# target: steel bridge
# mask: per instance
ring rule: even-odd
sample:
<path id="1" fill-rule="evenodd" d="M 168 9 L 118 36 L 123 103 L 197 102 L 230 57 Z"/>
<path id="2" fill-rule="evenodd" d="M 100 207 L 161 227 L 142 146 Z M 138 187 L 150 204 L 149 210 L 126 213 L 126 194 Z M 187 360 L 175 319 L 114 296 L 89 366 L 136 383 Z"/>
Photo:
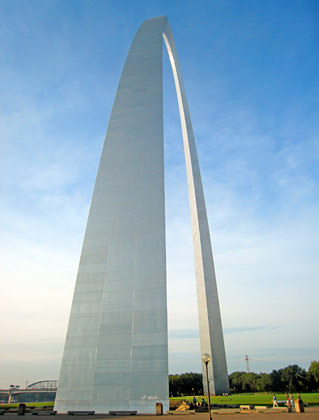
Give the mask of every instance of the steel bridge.
<path id="1" fill-rule="evenodd" d="M 8 389 L 0 389 L 0 401 L 5 402 L 11 403 L 16 402 L 49 401 L 54 401 L 57 388 L 58 380 L 42 380 L 30 384 L 24 388 L 16 387 L 18 386 L 12 386 Z"/>

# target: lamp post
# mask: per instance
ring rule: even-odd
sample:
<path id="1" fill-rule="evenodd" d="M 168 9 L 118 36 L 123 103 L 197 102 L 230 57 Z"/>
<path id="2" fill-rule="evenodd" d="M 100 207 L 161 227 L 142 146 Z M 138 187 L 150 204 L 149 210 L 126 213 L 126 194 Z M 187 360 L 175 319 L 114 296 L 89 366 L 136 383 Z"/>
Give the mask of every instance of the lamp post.
<path id="1" fill-rule="evenodd" d="M 211 359 L 211 356 L 208 354 L 203 354 L 202 356 L 202 360 L 205 365 L 206 371 L 207 386 L 208 402 L 208 408 L 209 416 L 210 420 L 212 420 L 211 414 L 210 403 L 210 391 L 209 387 L 208 370 L 208 364 Z"/>

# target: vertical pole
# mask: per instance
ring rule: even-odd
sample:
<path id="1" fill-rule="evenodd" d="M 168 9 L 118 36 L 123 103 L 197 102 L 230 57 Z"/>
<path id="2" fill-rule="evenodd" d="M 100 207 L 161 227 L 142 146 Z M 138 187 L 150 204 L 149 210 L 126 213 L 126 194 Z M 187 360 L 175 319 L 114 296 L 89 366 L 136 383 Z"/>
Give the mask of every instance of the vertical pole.
<path id="1" fill-rule="evenodd" d="M 212 420 L 211 414 L 210 401 L 210 391 L 209 387 L 208 370 L 208 361 L 205 361 L 206 371 L 207 386 L 208 400 L 208 405 L 209 419 Z"/>

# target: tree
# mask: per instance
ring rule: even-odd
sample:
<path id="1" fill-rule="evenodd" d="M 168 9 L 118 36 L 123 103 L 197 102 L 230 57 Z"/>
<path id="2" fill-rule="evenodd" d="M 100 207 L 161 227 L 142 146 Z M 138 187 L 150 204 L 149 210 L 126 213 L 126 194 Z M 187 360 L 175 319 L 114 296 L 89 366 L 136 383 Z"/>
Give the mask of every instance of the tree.
<path id="1" fill-rule="evenodd" d="M 269 392 L 273 391 L 277 392 L 284 391 L 288 392 L 305 391 L 310 391 L 319 390 L 319 361 L 312 361 L 307 371 L 296 364 L 277 370 L 273 370 L 270 374 L 264 373 L 257 374 L 253 372 L 235 371 L 229 375 L 229 381 L 231 392 L 260 392 L 264 391 Z M 170 395 L 182 396 L 185 395 L 202 395 L 202 375 L 197 373 L 190 372 L 179 375 L 169 375 L 169 385 Z"/>
<path id="2" fill-rule="evenodd" d="M 234 391 L 237 392 L 242 392 L 243 390 L 244 376 L 246 373 L 247 372 L 237 371 L 229 375 L 230 388 Z"/>
<path id="3" fill-rule="evenodd" d="M 281 391 L 283 387 L 281 379 L 281 375 L 280 370 L 273 370 L 270 375 L 271 381 L 272 386 L 271 386 L 273 391 Z"/>
<path id="4" fill-rule="evenodd" d="M 290 365 L 283 369 L 280 369 L 280 378 L 283 385 L 284 389 L 290 392 L 299 391 L 305 388 L 307 384 L 307 375 L 305 370 L 295 364 L 296 365 Z"/>
<path id="5" fill-rule="evenodd" d="M 319 361 L 312 361 L 309 367 L 308 372 L 310 377 L 309 379 L 311 383 L 311 390 L 318 390 L 319 388 Z"/>
<path id="6" fill-rule="evenodd" d="M 270 374 L 264 373 L 260 373 L 258 376 L 256 384 L 257 391 L 264 391 L 268 392 L 272 390 L 272 382 Z"/>
<path id="7" fill-rule="evenodd" d="M 179 375 L 169 375 L 169 389 L 170 395 L 178 396 L 189 395 L 203 395 L 202 380 L 202 374 L 189 372 L 190 373 L 186 373 Z"/>
<path id="8" fill-rule="evenodd" d="M 243 390 L 246 392 L 255 392 L 257 388 L 257 382 L 258 376 L 256 373 L 250 372 L 248 373 L 244 373 L 243 378 Z"/>
<path id="9" fill-rule="evenodd" d="M 171 396 L 178 396 L 180 395 L 179 382 L 178 384 L 179 375 L 169 375 L 169 392 Z"/>

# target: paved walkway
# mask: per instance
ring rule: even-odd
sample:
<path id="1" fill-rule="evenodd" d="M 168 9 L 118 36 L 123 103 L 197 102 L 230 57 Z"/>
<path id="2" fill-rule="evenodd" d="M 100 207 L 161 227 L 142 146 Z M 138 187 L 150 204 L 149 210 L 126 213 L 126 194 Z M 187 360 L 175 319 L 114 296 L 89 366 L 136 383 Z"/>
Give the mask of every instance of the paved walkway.
<path id="1" fill-rule="evenodd" d="M 70 416 L 63 414 L 58 414 L 54 417 L 50 416 L 34 416 L 30 414 L 27 414 L 22 417 L 18 417 L 22 420 L 99 420 L 103 419 L 126 420 L 155 420 L 155 416 L 159 420 L 209 420 L 208 413 L 198 413 L 196 414 L 190 414 L 168 415 L 161 416 L 149 415 L 123 416 L 112 416 L 100 414 L 97 414 L 93 416 Z M 227 414 L 223 412 L 223 414 L 212 414 L 212 420 L 291 420 L 319 420 L 319 407 L 307 407 L 305 413 L 294 413 L 296 412 L 289 413 L 271 412 L 259 413 L 252 411 L 244 413 Z M 15 413 L 3 415 L 3 420 L 14 420 L 12 419 L 18 415 Z"/>

